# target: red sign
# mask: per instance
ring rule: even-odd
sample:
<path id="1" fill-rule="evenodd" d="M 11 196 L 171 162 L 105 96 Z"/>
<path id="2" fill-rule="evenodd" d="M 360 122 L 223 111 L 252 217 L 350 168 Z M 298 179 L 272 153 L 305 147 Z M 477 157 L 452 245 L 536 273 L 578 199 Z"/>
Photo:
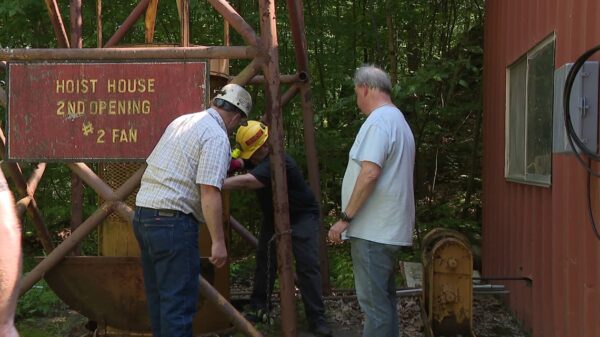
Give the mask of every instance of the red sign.
<path id="1" fill-rule="evenodd" d="M 10 62 L 8 68 L 8 87 L 9 95 L 7 125 L 7 159 L 12 160 L 47 161 L 52 160 L 72 160 L 83 161 L 112 159 L 117 160 L 137 160 L 146 158 L 160 138 L 165 128 L 173 119 L 182 114 L 205 110 L 208 94 L 208 67 L 206 61 L 178 61 L 120 63 L 110 62 L 103 63 L 29 62 Z"/>

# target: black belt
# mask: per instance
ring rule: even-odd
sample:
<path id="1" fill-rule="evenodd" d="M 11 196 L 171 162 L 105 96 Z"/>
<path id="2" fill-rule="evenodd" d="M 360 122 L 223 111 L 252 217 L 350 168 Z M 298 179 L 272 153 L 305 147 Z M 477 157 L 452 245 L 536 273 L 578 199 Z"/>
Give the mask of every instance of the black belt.
<path id="1" fill-rule="evenodd" d="M 136 209 L 136 215 L 144 217 L 181 217 L 194 216 L 191 214 L 185 213 L 181 211 L 176 210 L 164 209 L 156 209 L 138 206 Z"/>

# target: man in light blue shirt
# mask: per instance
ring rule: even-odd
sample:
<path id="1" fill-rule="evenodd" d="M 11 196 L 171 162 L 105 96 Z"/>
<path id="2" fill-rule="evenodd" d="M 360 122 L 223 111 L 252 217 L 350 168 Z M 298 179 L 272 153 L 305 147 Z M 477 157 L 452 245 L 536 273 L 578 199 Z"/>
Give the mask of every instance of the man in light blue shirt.
<path id="1" fill-rule="evenodd" d="M 399 326 L 395 293 L 396 288 L 394 275 L 397 259 L 397 254 L 401 246 L 411 246 L 415 215 L 413 184 L 413 175 L 415 152 L 415 146 L 413 134 L 401 111 L 391 101 L 391 82 L 386 72 L 374 66 L 363 66 L 356 71 L 354 78 L 355 91 L 358 108 L 368 117 L 361 127 L 349 154 L 349 159 L 342 186 L 342 208 L 341 219 L 332 226 L 328 234 L 330 241 L 339 243 L 346 238 L 350 239 L 356 290 L 360 306 L 365 315 L 363 337 L 399 337 Z"/>

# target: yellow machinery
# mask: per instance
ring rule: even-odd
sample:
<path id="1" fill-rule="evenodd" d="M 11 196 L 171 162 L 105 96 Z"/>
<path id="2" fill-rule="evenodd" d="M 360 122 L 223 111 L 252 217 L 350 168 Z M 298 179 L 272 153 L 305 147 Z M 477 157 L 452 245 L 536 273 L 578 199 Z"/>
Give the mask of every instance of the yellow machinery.
<path id="1" fill-rule="evenodd" d="M 422 313 L 426 337 L 475 337 L 472 327 L 473 299 L 472 280 L 472 255 L 469 242 L 462 234 L 451 230 L 443 229 L 434 229 L 426 235 L 423 241 L 423 250 L 422 254 L 423 272 Z"/>

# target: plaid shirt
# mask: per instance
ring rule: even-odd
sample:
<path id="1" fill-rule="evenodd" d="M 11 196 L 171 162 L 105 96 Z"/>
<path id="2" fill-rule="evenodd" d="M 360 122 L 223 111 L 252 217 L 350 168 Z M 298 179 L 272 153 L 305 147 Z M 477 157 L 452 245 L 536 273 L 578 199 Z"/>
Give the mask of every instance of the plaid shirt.
<path id="1" fill-rule="evenodd" d="M 183 115 L 171 122 L 147 160 L 148 165 L 141 180 L 141 185 L 136 198 L 136 206 L 158 209 L 178 210 L 187 213 L 192 213 L 199 221 L 203 221 L 199 188 L 199 184 L 209 185 L 221 188 L 230 162 L 230 144 L 224 122 L 216 110 L 211 108 L 202 112 Z"/>

